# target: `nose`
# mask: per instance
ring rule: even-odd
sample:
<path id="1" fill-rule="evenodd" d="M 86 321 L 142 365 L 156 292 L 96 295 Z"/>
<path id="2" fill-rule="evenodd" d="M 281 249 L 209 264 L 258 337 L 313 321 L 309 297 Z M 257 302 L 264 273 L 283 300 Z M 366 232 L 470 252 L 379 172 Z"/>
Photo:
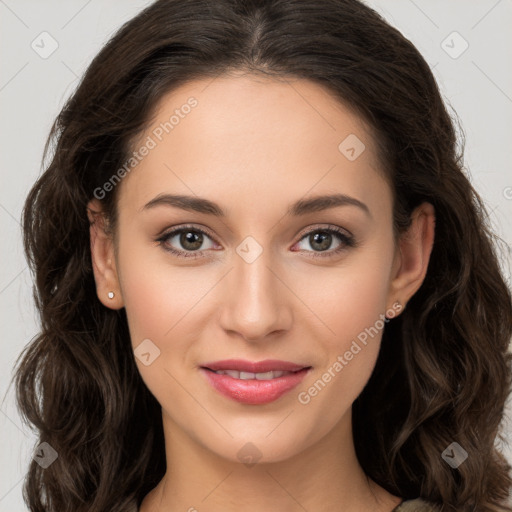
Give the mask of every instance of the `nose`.
<path id="1" fill-rule="evenodd" d="M 256 260 L 249 263 L 240 257 L 235 256 L 233 269 L 226 277 L 223 292 L 226 296 L 222 302 L 222 308 L 220 319 L 222 328 L 230 334 L 235 333 L 247 340 L 255 342 L 267 339 L 270 334 L 290 330 L 293 321 L 292 308 L 292 294 L 285 284 L 286 280 L 284 275 L 271 260 L 271 256 L 264 251 Z"/>

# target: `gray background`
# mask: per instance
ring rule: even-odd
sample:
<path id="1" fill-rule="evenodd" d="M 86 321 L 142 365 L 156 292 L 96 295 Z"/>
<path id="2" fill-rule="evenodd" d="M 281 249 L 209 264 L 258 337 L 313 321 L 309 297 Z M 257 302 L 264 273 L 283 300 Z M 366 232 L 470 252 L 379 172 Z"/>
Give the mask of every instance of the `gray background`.
<path id="1" fill-rule="evenodd" d="M 40 172 L 43 147 L 52 122 L 91 60 L 115 30 L 150 2 L 146 0 L 66 0 L 0 0 L 0 124 L 2 147 L 0 154 L 0 218 L 2 261 L 0 272 L 0 312 L 2 325 L 0 391 L 0 512 L 26 511 L 21 496 L 21 483 L 35 444 L 35 436 L 21 421 L 14 405 L 12 386 L 7 389 L 15 359 L 37 331 L 37 319 L 32 302 L 31 279 L 22 251 L 19 221 L 24 198 Z M 495 231 L 504 241 L 502 249 L 505 273 L 510 284 L 510 244 L 512 240 L 512 174 L 510 169 L 512 121 L 512 57 L 512 0 L 389 0 L 367 1 L 417 46 L 433 70 L 445 100 L 458 115 L 466 135 L 465 163 L 473 182 L 487 204 Z M 497 441 L 511 462 L 512 451 Z M 508 421 L 504 433 L 508 441 L 511 437 L 511 427 Z M 59 47 L 48 57 L 53 44 Z"/>

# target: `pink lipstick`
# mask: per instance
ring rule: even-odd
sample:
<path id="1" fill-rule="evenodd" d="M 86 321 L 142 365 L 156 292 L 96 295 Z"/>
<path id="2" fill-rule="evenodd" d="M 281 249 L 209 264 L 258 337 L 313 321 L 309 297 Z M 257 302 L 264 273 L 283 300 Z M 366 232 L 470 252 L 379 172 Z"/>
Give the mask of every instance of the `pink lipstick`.
<path id="1" fill-rule="evenodd" d="M 256 405 L 269 403 L 276 400 L 299 384 L 311 368 L 311 366 L 276 360 L 266 360 L 258 362 L 232 359 L 205 363 L 200 369 L 214 389 L 225 396 L 242 403 Z"/>

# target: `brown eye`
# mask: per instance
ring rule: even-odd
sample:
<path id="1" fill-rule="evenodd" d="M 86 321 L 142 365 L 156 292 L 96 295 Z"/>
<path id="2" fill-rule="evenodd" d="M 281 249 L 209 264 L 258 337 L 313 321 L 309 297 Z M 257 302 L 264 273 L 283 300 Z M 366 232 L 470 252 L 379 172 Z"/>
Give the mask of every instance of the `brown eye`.
<path id="1" fill-rule="evenodd" d="M 194 227 L 182 227 L 168 232 L 159 237 L 157 240 L 165 250 L 182 257 L 202 257 L 204 250 L 214 248 L 214 245 L 211 241 L 211 237 L 202 230 Z M 206 244 L 210 239 L 210 245 Z"/>
<path id="2" fill-rule="evenodd" d="M 198 232 L 192 231 L 186 230 L 188 231 L 182 231 L 179 237 L 179 241 L 182 247 L 186 250 L 192 250 L 192 251 L 200 249 L 203 242 L 203 234 Z"/>
<path id="3" fill-rule="evenodd" d="M 334 255 L 350 247 L 355 247 L 355 239 L 334 226 L 328 228 L 316 229 L 305 234 L 301 239 L 299 243 L 300 244 L 305 242 L 306 247 L 299 247 L 300 250 L 304 250 L 307 252 L 311 252 L 313 257 L 320 256 L 329 256 Z M 336 243 L 336 239 L 339 240 L 333 249 L 333 243 Z M 311 250 L 308 249 L 308 245 Z"/>
<path id="4" fill-rule="evenodd" d="M 308 236 L 308 240 L 311 247 L 320 251 L 328 250 L 331 246 L 333 239 L 333 235 L 329 233 L 324 231 L 325 232 L 317 232 Z"/>

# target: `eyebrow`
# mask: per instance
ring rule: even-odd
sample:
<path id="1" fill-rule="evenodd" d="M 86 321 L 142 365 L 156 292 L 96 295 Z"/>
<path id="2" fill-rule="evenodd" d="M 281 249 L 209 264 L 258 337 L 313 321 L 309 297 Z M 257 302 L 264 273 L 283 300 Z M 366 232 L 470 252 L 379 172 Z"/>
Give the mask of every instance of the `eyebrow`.
<path id="1" fill-rule="evenodd" d="M 288 208 L 287 214 L 293 216 L 298 216 L 342 206 L 355 206 L 362 210 L 370 217 L 372 216 L 367 205 L 356 198 L 343 194 L 334 194 L 330 195 L 315 196 L 311 198 L 298 200 Z M 225 213 L 219 205 L 207 199 L 195 196 L 160 194 L 144 205 L 140 211 L 151 209 L 160 206 L 169 206 L 200 213 L 212 215 L 219 217 L 226 217 Z"/>

